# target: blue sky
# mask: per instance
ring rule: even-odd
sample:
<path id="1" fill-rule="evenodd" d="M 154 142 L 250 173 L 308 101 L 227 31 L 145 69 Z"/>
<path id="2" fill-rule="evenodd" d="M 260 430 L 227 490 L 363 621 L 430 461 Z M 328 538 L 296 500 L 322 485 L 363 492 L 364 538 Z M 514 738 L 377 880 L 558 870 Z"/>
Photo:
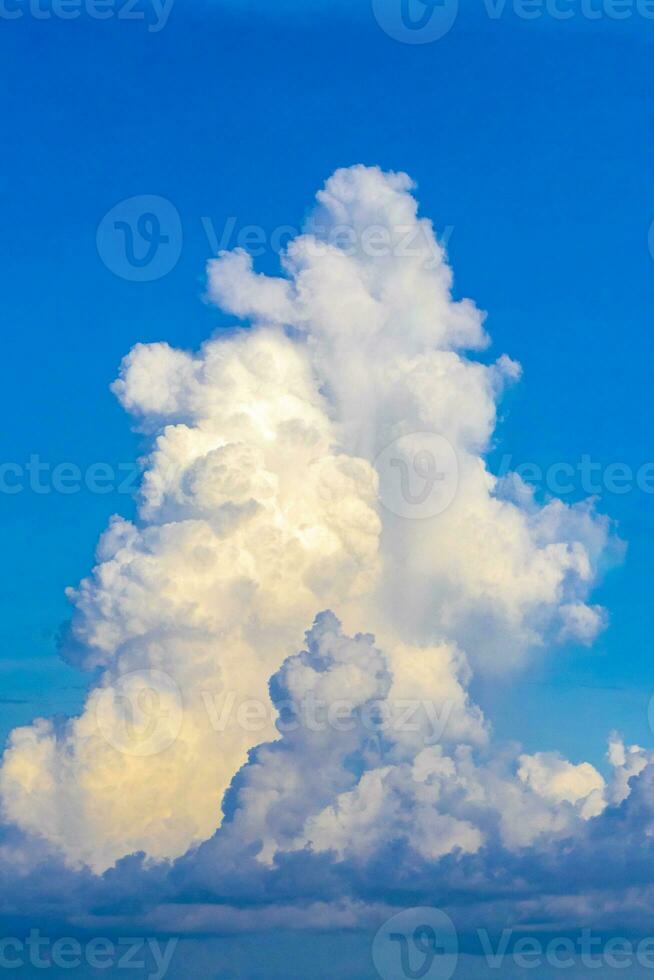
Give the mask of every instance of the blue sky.
<path id="1" fill-rule="evenodd" d="M 221 234 L 232 217 L 235 237 L 245 225 L 300 224 L 316 187 L 338 166 L 361 162 L 407 171 L 417 181 L 422 210 L 447 237 L 457 294 L 471 296 L 488 313 L 494 353 L 508 352 L 524 365 L 524 381 L 505 401 L 495 464 L 572 462 L 586 454 L 601 463 L 625 462 L 636 470 L 652 458 L 649 362 L 654 267 L 647 236 L 654 213 L 652 186 L 652 93 L 648 84 L 654 25 L 636 16 L 627 21 L 523 21 L 510 10 L 492 21 L 478 4 L 465 4 L 450 34 L 429 45 L 399 44 L 380 29 L 367 5 L 177 2 L 166 28 L 154 34 L 141 22 L 21 19 L 6 23 L 0 40 L 5 77 L 4 307 L 7 325 L 2 400 L 6 418 L 3 459 L 23 464 L 33 453 L 50 462 L 130 464 L 141 446 L 108 388 L 121 358 L 136 341 L 163 341 L 195 348 L 221 321 L 203 301 L 203 266 L 211 251 L 202 218 Z M 602 761 L 607 714 L 634 741 L 647 739 L 647 705 L 654 683 L 651 655 L 652 497 L 637 490 L 623 495 L 604 493 L 599 506 L 615 520 L 630 548 L 623 566 L 608 573 L 598 593 L 611 614 L 611 627 L 592 650 L 564 649 L 529 677 L 482 695 L 498 703 L 493 722 L 500 733 L 542 748 L 556 730 L 557 744 L 572 755 Z M 86 678 L 59 664 L 55 638 L 69 611 L 62 591 L 89 571 L 96 538 L 112 512 L 133 513 L 127 494 L 81 492 L 69 496 L 26 492 L 0 498 L 4 545 L 1 671 L 6 702 L 0 711 L 2 733 L 38 712 L 67 711 L 80 699 Z M 158 194 L 173 202 L 182 220 L 183 244 L 175 269 L 155 282 L 126 282 L 105 268 L 95 247 L 96 227 L 115 202 L 139 194 Z M 262 271 L 275 271 L 276 257 L 269 248 L 257 262 Z"/>

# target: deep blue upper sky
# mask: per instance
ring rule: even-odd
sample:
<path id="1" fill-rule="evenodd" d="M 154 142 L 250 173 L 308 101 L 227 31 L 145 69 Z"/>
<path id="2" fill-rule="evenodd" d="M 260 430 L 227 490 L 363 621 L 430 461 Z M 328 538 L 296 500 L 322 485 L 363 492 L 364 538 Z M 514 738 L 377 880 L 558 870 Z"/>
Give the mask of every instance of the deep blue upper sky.
<path id="1" fill-rule="evenodd" d="M 654 217 L 652 68 L 654 19 L 519 19 L 509 5 L 500 19 L 489 18 L 481 1 L 467 4 L 446 37 L 424 46 L 399 43 L 380 30 L 367 0 L 343 3 L 177 0 L 165 29 L 152 33 L 142 21 L 36 19 L 31 13 L 0 23 L 0 60 L 3 76 L 3 300 L 5 329 L 1 404 L 4 420 L 1 461 L 24 465 L 34 453 L 48 464 L 130 463 L 142 447 L 108 388 L 122 357 L 135 342 L 161 340 L 194 348 L 220 323 L 220 314 L 203 303 L 204 265 L 211 251 L 203 217 L 221 234 L 229 217 L 238 229 L 258 223 L 270 234 L 278 225 L 300 225 L 316 190 L 335 168 L 360 162 L 409 172 L 418 183 L 422 212 L 451 233 L 448 243 L 458 294 L 471 296 L 487 311 L 495 356 L 505 351 L 523 362 L 524 380 L 506 401 L 495 464 L 507 453 L 518 463 L 578 462 L 585 453 L 601 464 L 626 463 L 635 470 L 654 458 L 651 436 L 651 369 L 654 266 L 647 235 Z M 557 748 L 574 760 L 601 761 L 607 728 L 618 725 L 629 739 L 651 743 L 646 704 L 654 690 L 651 585 L 654 563 L 653 496 L 636 490 L 622 495 L 604 492 L 599 507 L 616 519 L 629 548 L 623 567 L 609 571 L 597 598 L 611 611 L 612 625 L 593 650 L 560 649 L 506 686 L 477 692 L 500 734 L 521 739 L 530 750 Z M 62 591 L 90 570 L 95 543 L 111 512 L 133 513 L 128 494 L 40 493 L 28 490 L 0 497 L 3 543 L 0 643 L 1 698 L 0 709 L 0 735 L 40 713 L 75 710 L 86 679 L 57 660 L 56 635 L 69 611 Z M 105 212 L 124 198 L 143 194 L 165 196 L 179 212 L 183 229 L 182 255 L 171 273 L 153 282 L 126 282 L 103 265 L 96 247 L 96 230 Z M 259 267 L 273 272 L 277 258 L 269 250 Z"/>

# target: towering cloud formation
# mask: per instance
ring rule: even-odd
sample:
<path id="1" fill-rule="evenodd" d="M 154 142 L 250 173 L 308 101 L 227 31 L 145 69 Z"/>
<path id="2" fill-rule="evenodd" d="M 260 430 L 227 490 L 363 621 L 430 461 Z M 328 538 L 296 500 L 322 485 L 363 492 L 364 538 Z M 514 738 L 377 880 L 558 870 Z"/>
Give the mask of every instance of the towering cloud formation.
<path id="1" fill-rule="evenodd" d="M 391 839 L 402 839 L 426 859 L 479 852 L 494 820 L 506 845 L 520 847 L 600 813 L 608 800 L 602 778 L 589 765 L 573 766 L 552 753 L 520 758 L 504 769 L 475 762 L 474 754 L 488 739 L 488 724 L 466 693 L 472 670 L 497 674 L 524 661 L 532 648 L 565 636 L 590 642 L 606 618 L 588 599 L 610 531 L 589 505 L 539 504 L 512 480 L 498 481 L 485 466 L 503 386 L 519 377 L 519 366 L 505 356 L 490 364 L 465 354 L 487 346 L 482 315 L 471 302 L 452 299 L 452 274 L 429 221 L 419 217 L 408 176 L 357 166 L 329 178 L 305 233 L 288 244 L 281 279 L 257 275 L 244 251 L 223 254 L 208 265 L 209 296 L 248 325 L 209 340 L 197 355 L 161 344 L 139 345 L 126 357 L 113 390 L 151 440 L 136 524 L 116 517 L 100 541 L 97 567 L 70 597 L 75 607 L 70 646 L 81 665 L 102 670 L 82 715 L 59 726 L 43 719 L 13 733 L 0 773 L 3 814 L 23 831 L 44 837 L 71 863 L 102 871 L 123 856 L 140 850 L 153 858 L 175 858 L 213 835 L 221 823 L 223 795 L 255 746 L 263 742 L 230 790 L 231 818 L 222 835 L 254 847 L 261 862 L 270 864 L 279 852 L 303 849 L 360 857 Z M 307 727 L 305 698 L 311 693 L 327 708 L 338 700 L 353 729 L 326 734 Z M 360 712 L 382 709 L 392 718 L 401 704 L 421 705 L 415 724 L 375 730 L 372 748 Z M 285 701 L 302 723 L 293 733 L 274 728 Z M 306 629 L 323 610 L 308 638 L 308 650 L 298 656 Z"/>

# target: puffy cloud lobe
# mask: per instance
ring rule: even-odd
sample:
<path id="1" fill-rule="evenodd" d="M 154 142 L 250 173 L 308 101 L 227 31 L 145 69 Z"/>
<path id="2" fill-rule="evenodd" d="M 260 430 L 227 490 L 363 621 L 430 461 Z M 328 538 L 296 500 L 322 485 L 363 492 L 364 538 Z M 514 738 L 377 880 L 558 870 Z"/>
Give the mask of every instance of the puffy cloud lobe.
<path id="1" fill-rule="evenodd" d="M 451 912 L 462 934 L 538 920 L 556 930 L 562 916 L 569 927 L 647 929 L 654 906 L 651 835 L 654 813 L 651 755 L 612 736 L 608 755 L 615 773 L 609 787 L 589 764 L 573 765 L 554 752 L 515 757 L 510 751 L 478 758 L 470 747 L 440 744 L 402 752 L 403 762 L 392 762 L 400 728 L 385 723 L 393 685 L 387 658 L 370 635 L 346 636 L 333 613 L 322 613 L 307 635 L 306 650 L 288 658 L 272 678 L 271 693 L 279 714 L 277 740 L 255 748 L 226 795 L 226 821 L 211 839 L 171 865 L 127 858 L 101 877 L 62 867 L 57 847 L 0 826 L 0 908 L 6 916 L 25 915 L 107 932 L 126 927 L 189 935 L 286 928 L 343 927 L 373 928 L 391 913 L 387 896 L 392 893 L 394 904 L 447 904 L 456 896 Z M 625 780 L 631 781 L 626 798 L 605 808 L 597 803 L 603 793 L 617 800 Z"/>
<path id="2" fill-rule="evenodd" d="M 379 519 L 374 508 L 375 475 L 368 463 L 330 452 L 329 424 L 289 341 L 276 332 L 263 332 L 224 344 L 204 368 L 212 380 L 186 402 L 185 412 L 206 413 L 194 426 L 167 426 L 157 440 L 143 490 L 140 526 L 116 518 L 99 545 L 99 563 L 92 576 L 70 595 L 77 607 L 71 630 L 85 665 L 104 667 L 103 689 L 130 671 L 153 668 L 168 673 L 180 688 L 184 701 L 184 725 L 179 739 L 148 760 L 127 758 L 98 732 L 94 692 L 83 716 L 55 734 L 48 722 L 14 733 L 0 778 L 5 812 L 19 824 L 57 841 L 70 857 L 103 868 L 127 852 L 144 849 L 153 857 L 172 857 L 211 834 L 219 822 L 221 797 L 250 747 L 262 737 L 242 729 L 233 717 L 225 730 L 215 732 L 205 701 L 236 692 L 240 701 L 254 699 L 266 704 L 268 676 L 324 602 L 347 601 L 369 588 L 376 574 Z M 215 385 L 223 393 L 214 409 Z M 148 411 L 154 411 L 154 394 L 149 393 Z M 161 350 L 167 376 L 169 356 Z M 169 411 L 167 395 L 160 411 Z"/>
<path id="3" fill-rule="evenodd" d="M 337 172 L 318 195 L 317 210 L 283 257 L 283 278 L 258 276 L 244 252 L 225 253 L 208 265 L 209 296 L 250 324 L 210 340 L 195 355 L 161 344 L 137 345 L 126 357 L 113 390 L 150 440 L 136 522 L 115 518 L 99 543 L 96 568 L 69 596 L 74 606 L 68 651 L 78 664 L 101 672 L 81 717 L 56 725 L 43 719 L 13 733 L 0 772 L 0 795 L 5 819 L 50 843 L 72 867 L 86 863 L 98 872 L 136 851 L 155 859 L 176 858 L 216 834 L 225 792 L 255 746 L 264 743 L 229 791 L 227 812 L 238 794 L 240 818 L 227 821 L 224 839 L 239 840 L 271 862 L 303 850 L 356 861 L 371 860 L 395 839 L 425 860 L 480 854 L 494 834 L 510 849 L 564 833 L 581 821 L 585 797 L 552 796 L 551 782 L 519 778 L 515 758 L 501 769 L 475 759 L 488 749 L 489 726 L 466 690 L 473 670 L 492 673 L 525 662 L 532 648 L 557 639 L 593 640 L 605 617 L 588 599 L 610 540 L 609 526 L 587 504 L 569 507 L 554 499 L 543 506 L 491 475 L 484 460 L 495 428 L 498 398 L 521 370 L 507 355 L 488 365 L 466 353 L 487 347 L 483 316 L 471 301 L 452 298 L 452 272 L 430 222 L 419 216 L 409 177 L 358 166 Z M 377 765 L 354 733 L 335 740 L 279 733 L 267 687 L 271 674 L 292 698 L 302 684 L 365 703 L 425 702 L 416 728 L 393 732 Z M 447 440 L 457 464 L 456 492 L 450 507 L 419 520 L 392 512 L 380 494 L 380 455 L 399 438 L 427 432 Z M 137 671 L 165 674 L 180 695 L 183 710 L 179 735 L 151 756 L 125 753 L 105 728 L 126 728 L 124 676 Z M 267 722 L 255 733 L 225 708 L 232 700 L 263 705 Z M 306 654 L 295 660 L 306 626 L 324 609 L 334 610 L 346 633 L 319 619 Z M 327 767 L 330 775 L 306 812 L 299 784 Z M 419 494 L 422 476 L 409 472 Z"/>
<path id="4" fill-rule="evenodd" d="M 307 639 L 307 650 L 287 660 L 271 682 L 273 700 L 280 713 L 278 727 L 284 735 L 280 741 L 257 748 L 229 793 L 234 794 L 232 820 L 238 840 L 261 842 L 262 859 L 271 860 L 278 851 L 304 846 L 303 827 L 307 813 L 357 784 L 357 772 L 366 767 L 366 758 L 376 750 L 370 743 L 377 732 L 375 709 L 388 694 L 392 682 L 385 659 L 375 647 L 372 636 L 359 635 L 351 639 L 341 634 L 340 625 L 332 613 L 323 613 L 317 620 Z"/>
<path id="5" fill-rule="evenodd" d="M 308 849 L 356 857 L 368 856 L 389 840 L 404 838 L 413 842 L 420 853 L 434 857 L 457 850 L 477 850 L 483 837 L 475 827 L 449 813 L 438 814 L 438 802 L 451 796 L 458 777 L 456 762 L 444 755 L 441 746 L 425 747 L 430 741 L 442 739 L 451 716 L 450 709 L 439 715 L 432 701 L 393 698 L 394 687 L 387 657 L 375 647 L 372 635 L 344 636 L 338 621 L 330 611 L 319 616 L 307 637 L 307 651 L 288 659 L 271 681 L 272 698 L 279 713 L 278 729 L 283 737 L 277 742 L 257 748 L 231 788 L 228 800 L 231 827 L 227 832 L 241 843 L 256 843 L 260 859 L 270 862 L 281 852 Z"/>
<path id="6" fill-rule="evenodd" d="M 420 643 L 443 639 L 457 641 L 480 669 L 519 661 L 527 648 L 555 635 L 590 642 L 604 624 L 602 611 L 584 602 L 609 539 L 609 526 L 585 505 L 569 508 L 556 501 L 541 509 L 529 499 L 511 500 L 484 466 L 483 453 L 489 446 L 496 420 L 496 402 L 504 386 L 519 376 L 519 366 L 505 355 L 488 367 L 461 354 L 462 349 L 484 347 L 483 317 L 470 302 L 451 300 L 452 275 L 430 222 L 419 218 L 407 175 L 385 174 L 374 168 L 356 167 L 335 173 L 319 196 L 319 208 L 305 235 L 290 244 L 284 262 L 287 279 L 271 280 L 254 273 L 247 255 L 228 253 L 209 264 L 210 295 L 227 310 L 258 323 L 277 322 L 306 336 L 306 347 L 344 449 L 375 463 L 379 453 L 395 439 L 410 432 L 436 432 L 451 443 L 458 461 L 458 490 L 451 508 L 431 521 L 408 521 L 384 514 L 384 608 L 395 634 Z M 381 227 L 387 231 L 387 244 L 381 255 L 365 247 L 366 231 Z M 342 226 L 350 230 L 355 245 L 341 250 L 334 243 Z M 272 293 L 285 301 L 265 302 Z M 394 569 L 402 562 L 402 577 Z"/>
<path id="7" fill-rule="evenodd" d="M 541 796 L 556 803 L 567 802 L 581 805 L 580 816 L 587 818 L 601 813 L 605 806 L 604 794 L 605 783 L 603 778 L 591 764 L 572 765 L 557 753 L 538 753 L 532 756 L 524 755 L 520 757 L 518 776 L 522 782 Z"/>
<path id="8" fill-rule="evenodd" d="M 212 842 L 201 850 L 197 863 L 204 867 L 220 866 L 217 856 L 227 846 L 234 851 L 243 848 L 270 867 L 287 854 L 329 852 L 338 860 L 365 866 L 398 841 L 428 863 L 450 854 L 475 854 L 493 842 L 514 853 L 576 833 L 582 822 L 603 812 L 606 806 L 604 778 L 589 764 L 573 765 L 554 752 L 505 759 L 502 765 L 476 758 L 472 747 L 451 742 L 446 728 L 428 733 L 420 714 L 434 704 L 425 700 L 396 701 L 389 660 L 370 635 L 345 636 L 333 612 L 321 613 L 307 637 L 307 650 L 289 658 L 271 680 L 271 693 L 279 715 L 280 740 L 256 748 L 230 788 L 226 801 L 229 818 Z"/>

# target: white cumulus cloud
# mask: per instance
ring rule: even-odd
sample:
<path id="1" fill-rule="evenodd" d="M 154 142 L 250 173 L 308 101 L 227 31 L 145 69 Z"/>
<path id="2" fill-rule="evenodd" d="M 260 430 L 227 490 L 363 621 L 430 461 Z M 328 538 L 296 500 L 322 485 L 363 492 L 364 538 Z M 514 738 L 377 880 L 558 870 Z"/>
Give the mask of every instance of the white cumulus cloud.
<path id="1" fill-rule="evenodd" d="M 455 852 L 474 854 L 483 843 L 489 818 L 501 822 L 506 840 L 522 845 L 544 832 L 559 832 L 600 789 L 589 767 L 523 759 L 520 772 L 501 775 L 474 761 L 474 752 L 488 744 L 489 725 L 466 691 L 473 671 L 496 674 L 527 662 L 531 650 L 560 638 L 591 642 L 606 618 L 590 599 L 611 530 L 590 504 L 571 506 L 511 494 L 486 466 L 502 391 L 521 374 L 511 357 L 481 358 L 488 342 L 483 315 L 470 300 L 452 298 L 453 275 L 429 219 L 421 218 L 408 176 L 359 166 L 335 173 L 320 192 L 306 231 L 288 244 L 280 278 L 259 275 L 243 251 L 222 254 L 208 265 L 210 299 L 245 321 L 243 328 L 210 338 L 196 354 L 161 343 L 135 346 L 123 363 L 113 391 L 151 441 L 135 523 L 116 516 L 100 541 L 95 569 L 70 595 L 74 610 L 70 634 L 78 663 L 101 671 L 81 716 L 58 725 L 42 719 L 12 734 L 0 771 L 1 810 L 9 822 L 50 842 L 72 864 L 102 870 L 137 850 L 154 859 L 175 858 L 213 835 L 221 823 L 223 794 L 256 745 L 280 739 L 267 681 L 280 670 L 292 694 L 313 686 L 356 702 L 424 702 L 418 728 L 394 733 L 380 765 L 362 764 L 356 778 L 344 762 L 349 743 L 281 738 L 283 753 L 267 747 L 248 769 L 240 832 L 262 841 L 262 856 L 303 846 L 348 856 L 398 834 L 428 859 Z M 344 624 L 322 676 L 296 657 L 308 625 L 327 608 Z M 147 740 L 150 726 L 181 711 L 179 731 L 149 752 L 125 751 L 125 733 Z M 265 720 L 256 730 L 226 704 L 259 703 Z M 312 812 L 292 804 L 300 782 L 317 781 Z M 131 704 L 125 675 L 150 676 Z M 388 499 L 389 479 L 396 475 L 396 498 Z M 429 447 L 449 447 L 441 459 Z"/>

